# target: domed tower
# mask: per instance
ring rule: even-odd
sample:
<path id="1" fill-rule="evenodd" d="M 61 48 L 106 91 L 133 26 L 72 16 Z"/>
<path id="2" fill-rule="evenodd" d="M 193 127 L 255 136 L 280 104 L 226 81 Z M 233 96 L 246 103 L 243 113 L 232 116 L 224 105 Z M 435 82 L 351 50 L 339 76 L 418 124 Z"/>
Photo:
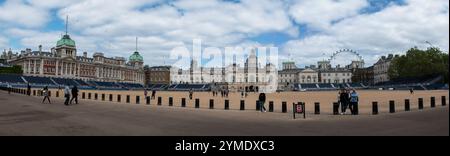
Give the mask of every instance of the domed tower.
<path id="1" fill-rule="evenodd" d="M 136 50 L 129 58 L 129 65 L 130 63 L 133 67 L 138 68 L 143 68 L 143 63 L 144 65 L 143 58 L 139 53 L 137 49 L 137 37 L 136 39 Z"/>
<path id="2" fill-rule="evenodd" d="M 54 49 L 57 57 L 71 57 L 75 59 L 76 57 L 76 46 L 75 41 L 70 38 L 70 35 L 68 35 L 68 17 L 66 17 L 66 32 L 61 39 L 57 41 L 56 47 Z"/>

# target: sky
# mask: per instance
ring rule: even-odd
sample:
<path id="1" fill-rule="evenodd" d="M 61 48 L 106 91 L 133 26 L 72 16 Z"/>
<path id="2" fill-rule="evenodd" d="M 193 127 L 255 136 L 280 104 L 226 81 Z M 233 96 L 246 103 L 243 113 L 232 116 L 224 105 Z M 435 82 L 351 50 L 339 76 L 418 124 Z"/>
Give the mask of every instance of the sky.
<path id="1" fill-rule="evenodd" d="M 193 39 L 201 39 L 203 48 L 210 47 L 262 46 L 279 48 L 279 62 L 290 60 L 295 62 L 299 67 L 314 64 L 318 61 L 326 59 L 339 49 L 352 49 L 361 55 L 368 66 L 372 65 L 382 56 L 390 53 L 401 54 L 412 47 L 426 48 L 430 46 L 426 41 L 448 53 L 449 45 L 449 0 L 443 0 L 138 0 L 126 1 L 92 0 L 0 0 L 0 49 L 11 49 L 18 51 L 28 48 L 35 50 L 41 44 L 46 52 L 56 45 L 56 41 L 65 33 L 65 18 L 69 16 L 69 33 L 76 43 L 79 56 L 85 51 L 90 55 L 96 52 L 102 52 L 109 57 L 118 56 L 128 58 L 135 50 L 135 37 L 139 38 L 138 50 L 144 58 L 144 63 L 151 66 L 162 65 L 169 65 L 176 60 L 169 59 L 171 50 L 180 46 L 192 47 Z M 332 64 L 348 64 L 355 56 L 345 53 L 334 58 Z"/>

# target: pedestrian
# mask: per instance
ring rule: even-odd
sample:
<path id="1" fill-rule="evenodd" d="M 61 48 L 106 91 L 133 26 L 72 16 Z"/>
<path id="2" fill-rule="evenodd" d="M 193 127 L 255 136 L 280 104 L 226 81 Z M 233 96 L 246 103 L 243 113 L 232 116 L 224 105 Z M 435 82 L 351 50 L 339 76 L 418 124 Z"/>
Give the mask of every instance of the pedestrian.
<path id="1" fill-rule="evenodd" d="M 64 93 L 65 101 L 64 103 L 67 107 L 69 105 L 70 95 L 70 89 L 68 85 L 66 85 L 64 89 Z"/>
<path id="2" fill-rule="evenodd" d="M 72 104 L 72 102 L 75 98 L 75 103 L 78 104 L 78 94 L 79 90 L 78 90 L 77 86 L 73 86 L 71 93 L 72 91 L 72 99 L 70 100 L 70 104 Z"/>
<path id="3" fill-rule="evenodd" d="M 348 102 L 348 96 L 349 96 L 346 89 L 343 88 L 343 90 L 342 88 L 339 96 L 339 100 L 341 108 L 341 115 L 344 115 L 348 106 L 347 100 Z"/>
<path id="4" fill-rule="evenodd" d="M 144 90 L 144 97 L 146 98 L 148 94 L 148 92 L 146 88 Z"/>
<path id="5" fill-rule="evenodd" d="M 12 85 L 9 83 L 7 83 L 8 94 L 10 94 L 12 90 Z"/>
<path id="6" fill-rule="evenodd" d="M 359 100 L 357 92 L 353 89 L 352 93 L 350 95 L 350 104 L 349 106 L 352 113 L 352 115 L 357 115 L 358 113 L 357 109 L 358 105 L 358 102 Z"/>
<path id="7" fill-rule="evenodd" d="M 27 95 L 30 96 L 31 94 L 31 87 L 29 83 L 27 83 Z"/>
<path id="8" fill-rule="evenodd" d="M 191 101 L 193 97 L 193 92 L 192 87 L 189 91 L 189 97 Z"/>
<path id="9" fill-rule="evenodd" d="M 152 92 L 151 99 L 155 99 L 156 94 L 156 90 L 154 89 L 152 89 Z"/>
<path id="10" fill-rule="evenodd" d="M 260 93 L 259 98 L 260 111 L 262 112 L 266 112 L 266 109 L 264 105 L 266 100 L 266 98 L 265 93 Z"/>
<path id="11" fill-rule="evenodd" d="M 49 91 L 47 86 L 46 86 L 44 87 L 42 92 L 43 92 L 44 99 L 43 99 L 42 103 L 45 103 L 46 98 L 47 99 L 50 105 L 51 103 L 49 96 Z"/>

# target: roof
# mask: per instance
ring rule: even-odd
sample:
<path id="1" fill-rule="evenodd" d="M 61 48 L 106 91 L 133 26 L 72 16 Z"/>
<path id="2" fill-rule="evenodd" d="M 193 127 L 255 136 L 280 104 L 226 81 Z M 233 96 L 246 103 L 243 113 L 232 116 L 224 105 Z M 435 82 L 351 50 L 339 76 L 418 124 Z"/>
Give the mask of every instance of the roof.
<path id="1" fill-rule="evenodd" d="M 56 45 L 57 47 L 64 46 L 74 47 L 76 46 L 75 41 L 71 39 L 69 35 L 65 34 L 67 35 L 64 35 L 61 39 L 57 41 L 57 45 Z"/>
<path id="2" fill-rule="evenodd" d="M 143 57 L 138 53 L 140 52 L 135 51 L 137 52 L 135 52 L 129 57 L 129 61 L 132 62 L 143 62 Z"/>

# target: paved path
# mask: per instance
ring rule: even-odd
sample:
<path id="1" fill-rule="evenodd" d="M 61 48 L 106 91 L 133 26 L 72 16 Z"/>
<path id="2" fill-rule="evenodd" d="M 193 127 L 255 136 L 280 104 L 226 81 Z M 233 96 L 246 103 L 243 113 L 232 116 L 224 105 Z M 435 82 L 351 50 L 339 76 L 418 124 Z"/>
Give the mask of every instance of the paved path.
<path id="1" fill-rule="evenodd" d="M 53 104 L 40 104 L 41 99 L 37 97 L 31 97 L 14 94 L 8 95 L 5 91 L 0 91 L 0 135 L 77 135 L 187 135 L 191 136 L 232 135 L 246 136 L 261 135 L 275 136 L 280 135 L 444 135 L 449 136 L 449 115 L 448 106 L 444 107 L 439 106 L 433 109 L 428 108 L 422 111 L 402 112 L 391 114 L 353 116 L 309 115 L 307 119 L 292 120 L 292 114 L 286 113 L 261 113 L 254 111 L 216 110 L 184 108 L 161 106 L 153 106 L 90 101 L 83 101 L 78 105 L 64 106 L 61 99 L 52 99 Z"/>

